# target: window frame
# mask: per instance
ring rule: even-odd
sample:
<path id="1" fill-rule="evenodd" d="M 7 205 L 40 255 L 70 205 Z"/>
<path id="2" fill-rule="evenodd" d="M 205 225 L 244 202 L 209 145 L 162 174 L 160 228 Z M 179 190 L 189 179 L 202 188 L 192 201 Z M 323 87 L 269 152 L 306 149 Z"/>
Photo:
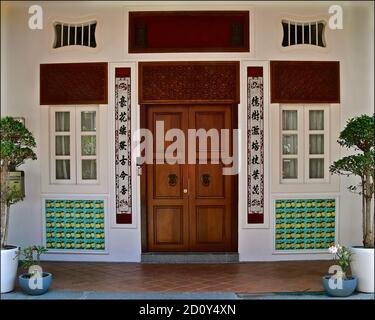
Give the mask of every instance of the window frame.
<path id="1" fill-rule="evenodd" d="M 303 160 L 301 154 L 304 148 L 303 143 L 303 115 L 300 111 L 301 106 L 291 105 L 282 105 L 280 108 L 280 132 L 279 134 L 280 152 L 279 156 L 280 160 L 280 172 L 280 183 L 285 184 L 290 184 L 303 183 Z M 282 142 L 284 134 L 297 134 L 297 155 L 283 155 L 283 144 Z M 282 121 L 282 115 L 283 111 L 297 111 L 297 130 L 283 130 Z M 288 179 L 283 178 L 283 159 L 297 159 L 297 179 L 292 178 Z"/>
<path id="2" fill-rule="evenodd" d="M 318 52 L 322 53 L 325 52 L 329 52 L 332 50 L 331 45 L 331 31 L 328 26 L 328 22 L 330 17 L 329 14 L 320 14 L 316 15 L 306 16 L 297 15 L 293 13 L 285 13 L 278 16 L 278 20 L 274 22 L 274 27 L 279 29 L 278 36 L 278 47 L 279 51 L 284 52 L 293 52 L 297 53 L 301 51 L 306 52 Z M 325 21 L 325 26 L 323 34 L 324 41 L 325 43 L 325 47 L 321 47 L 317 45 L 311 44 L 299 44 L 287 46 L 282 46 L 283 39 L 284 37 L 284 33 L 282 25 L 282 21 L 288 21 L 292 22 L 296 24 L 307 24 L 311 22 L 321 21 Z"/>
<path id="3" fill-rule="evenodd" d="M 50 183 L 54 185 L 96 185 L 100 183 L 99 179 L 100 173 L 100 143 L 99 122 L 100 124 L 99 113 L 99 106 L 89 105 L 91 106 L 51 106 L 49 110 L 49 119 L 50 123 L 49 127 L 50 147 L 49 155 L 50 159 Z M 96 120 L 95 118 L 96 129 L 95 133 L 96 139 L 96 156 L 81 156 L 81 138 L 82 134 L 81 127 L 81 111 L 96 111 Z M 58 112 L 70 112 L 70 132 L 56 132 L 55 114 Z M 82 179 L 82 166 L 81 161 L 89 158 L 92 158 L 96 160 L 96 175 L 97 179 Z M 56 156 L 56 136 L 70 136 L 70 156 Z M 60 159 L 70 159 L 70 179 L 56 179 L 56 160 Z M 95 135 L 90 131 L 83 135 Z"/>
<path id="4" fill-rule="evenodd" d="M 90 106 L 89 107 L 85 106 L 86 107 L 76 107 L 76 149 L 77 147 L 76 156 L 77 178 L 77 184 L 99 184 L 99 143 L 98 143 L 100 135 L 99 134 L 99 111 L 98 107 Z M 95 131 L 81 131 L 81 111 L 95 111 L 96 113 L 95 123 L 96 129 Z M 96 139 L 96 155 L 81 155 L 81 136 L 92 136 L 95 135 Z M 96 160 L 96 179 L 82 179 L 82 160 Z"/>
<path id="5" fill-rule="evenodd" d="M 282 29 L 284 24 L 288 25 L 287 26 L 288 36 L 288 43 L 285 47 L 283 44 L 284 40 L 284 29 L 283 32 L 281 46 L 284 48 L 288 48 L 296 46 L 303 46 L 307 48 L 312 47 L 319 47 L 323 49 L 327 47 L 326 32 L 327 24 L 328 26 L 327 20 L 322 18 L 320 19 L 306 20 L 285 18 L 281 19 Z M 301 35 L 302 39 L 302 43 L 297 43 L 298 25 L 302 28 Z M 308 27 L 309 38 L 309 43 L 304 42 L 305 38 L 304 37 L 304 30 L 307 25 Z M 319 24 L 323 24 L 323 28 L 321 34 L 321 38 L 322 46 L 319 45 Z M 313 35 L 312 26 L 315 26 L 315 38 L 316 44 L 312 43 L 311 35 Z M 291 37 L 292 35 L 291 30 L 291 26 L 295 27 L 294 28 L 294 33 L 293 38 L 295 42 L 291 45 Z"/>
<path id="6" fill-rule="evenodd" d="M 82 22 L 77 23 L 71 22 L 66 22 L 61 20 L 57 20 L 52 23 L 55 35 L 54 34 L 53 49 L 58 49 L 64 47 L 75 46 L 93 48 L 94 50 L 97 46 L 96 33 L 98 21 L 95 19 L 89 20 Z M 95 46 L 91 46 L 91 26 L 95 24 L 94 32 Z M 60 46 L 57 46 L 57 30 L 56 26 L 60 26 L 61 30 L 60 31 Z M 88 26 L 88 31 L 87 35 L 88 41 L 86 46 L 84 43 L 84 37 L 85 33 L 84 28 Z M 70 31 L 72 28 L 74 31 L 74 43 L 70 45 Z M 64 34 L 64 27 L 67 27 L 67 43 L 65 46 L 63 42 L 64 38 L 65 40 Z M 78 28 L 81 28 L 81 43 L 77 43 Z"/>
<path id="7" fill-rule="evenodd" d="M 54 15 L 49 18 L 48 27 L 49 30 L 48 35 L 48 41 L 49 45 L 48 49 L 49 53 L 54 55 L 67 52 L 90 52 L 95 53 L 101 50 L 102 48 L 103 29 L 101 27 L 103 23 L 103 19 L 98 15 L 94 14 L 78 18 L 74 17 L 70 17 L 58 15 Z M 55 40 L 55 23 L 61 23 L 61 21 L 64 21 L 64 25 L 83 25 L 92 21 L 96 21 L 97 23 L 95 34 L 96 44 L 95 48 L 89 46 L 79 45 L 71 45 L 54 48 Z"/>
<path id="8" fill-rule="evenodd" d="M 75 153 L 76 151 L 74 139 L 75 135 L 75 115 L 73 111 L 72 107 L 68 107 L 51 107 L 50 110 L 50 155 L 51 162 L 50 167 L 50 178 L 52 184 L 76 184 L 76 170 L 75 161 L 76 157 Z M 70 156 L 56 156 L 56 136 L 70 136 Z M 56 125 L 55 116 L 57 112 L 69 112 L 70 126 L 69 132 L 56 132 Z M 68 159 L 70 160 L 70 179 L 56 179 L 56 160 L 59 160 Z"/>
<path id="9" fill-rule="evenodd" d="M 279 113 L 279 135 L 278 140 L 280 145 L 278 159 L 279 157 L 279 180 L 281 185 L 294 184 L 316 184 L 329 183 L 330 181 L 329 169 L 330 159 L 329 154 L 330 156 L 330 106 L 324 104 L 318 105 L 296 104 L 297 105 L 280 104 Z M 309 134 L 324 134 L 324 154 L 311 155 L 309 151 Z M 297 134 L 297 155 L 283 155 L 283 145 L 282 141 L 284 133 Z M 309 111 L 322 110 L 324 113 L 324 130 L 309 130 Z M 289 111 L 297 111 L 297 130 L 283 130 L 282 123 L 282 113 L 284 110 Z M 283 178 L 283 159 L 289 159 L 288 158 L 297 159 L 297 179 L 287 179 Z M 324 158 L 324 178 L 309 178 L 310 163 L 310 159 Z"/>
<path id="10" fill-rule="evenodd" d="M 330 160 L 329 156 L 330 144 L 329 145 L 330 139 L 330 127 L 329 129 L 330 121 L 330 110 L 329 106 L 322 106 L 304 106 L 304 119 L 305 123 L 304 134 L 305 134 L 304 139 L 305 144 L 304 153 L 305 173 L 304 171 L 305 183 L 329 183 L 329 170 Z M 321 109 L 324 113 L 324 130 L 309 130 L 309 111 L 317 111 Z M 323 134 L 324 140 L 324 153 L 315 155 L 310 154 L 309 149 L 310 144 L 309 141 L 311 134 Z M 310 163 L 310 159 L 321 159 L 323 156 L 324 162 L 324 178 L 309 178 Z"/>

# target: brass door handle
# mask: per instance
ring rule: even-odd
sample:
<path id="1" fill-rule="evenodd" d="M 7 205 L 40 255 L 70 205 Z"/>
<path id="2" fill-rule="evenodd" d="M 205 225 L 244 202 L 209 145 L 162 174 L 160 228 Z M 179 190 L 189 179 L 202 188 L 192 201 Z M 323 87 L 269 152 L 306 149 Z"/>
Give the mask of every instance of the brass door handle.
<path id="1" fill-rule="evenodd" d="M 203 174 L 201 177 L 201 179 L 202 185 L 207 187 L 208 186 L 209 186 L 211 179 L 210 175 L 208 174 Z"/>
<path id="2" fill-rule="evenodd" d="M 169 186 L 176 186 L 177 182 L 177 175 L 175 174 L 169 174 L 168 177 L 168 182 Z"/>
<path id="3" fill-rule="evenodd" d="M 186 193 L 184 194 L 188 193 L 188 189 L 183 189 L 183 193 Z"/>

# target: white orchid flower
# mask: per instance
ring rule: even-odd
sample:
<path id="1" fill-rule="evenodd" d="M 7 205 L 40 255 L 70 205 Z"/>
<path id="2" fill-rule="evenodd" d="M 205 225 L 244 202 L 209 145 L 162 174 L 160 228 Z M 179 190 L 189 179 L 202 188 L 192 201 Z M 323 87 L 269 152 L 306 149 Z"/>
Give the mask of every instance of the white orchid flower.
<path id="1" fill-rule="evenodd" d="M 327 250 L 332 254 L 336 254 L 338 250 L 338 248 L 334 246 L 332 246 Z"/>

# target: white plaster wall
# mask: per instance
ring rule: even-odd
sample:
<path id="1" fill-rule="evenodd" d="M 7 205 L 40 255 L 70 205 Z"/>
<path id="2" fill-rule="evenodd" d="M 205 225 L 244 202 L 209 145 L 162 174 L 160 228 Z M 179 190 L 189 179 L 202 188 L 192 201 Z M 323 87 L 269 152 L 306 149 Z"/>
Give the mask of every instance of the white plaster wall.
<path id="1" fill-rule="evenodd" d="M 290 2 L 221 2 L 216 4 L 212 2 L 119 2 L 1 2 L 1 115 L 22 116 L 26 118 L 26 125 L 33 133 L 36 139 L 38 160 L 27 163 L 24 167 L 26 178 L 26 200 L 11 207 L 12 215 L 10 225 L 9 242 L 23 246 L 42 243 L 42 203 L 41 196 L 49 192 L 43 189 L 40 178 L 49 174 L 42 160 L 48 156 L 48 147 L 45 143 L 47 132 L 42 122 L 43 110 L 39 105 L 39 63 L 58 62 L 105 61 L 112 63 L 126 63 L 149 60 L 240 60 L 243 66 L 249 63 L 268 63 L 267 60 L 339 60 L 341 65 L 341 83 L 340 130 L 344 127 L 347 118 L 364 113 L 371 113 L 373 109 L 374 64 L 373 39 L 374 34 L 373 2 L 341 2 L 344 9 L 344 30 L 327 30 L 328 50 L 280 50 L 281 34 L 280 19 L 290 16 L 327 18 L 329 4 L 338 4 L 324 1 L 296 3 Z M 251 40 L 251 53 L 234 54 L 230 53 L 154 54 L 132 55 L 127 53 L 127 26 L 126 13 L 130 10 L 195 10 L 250 10 Z M 51 50 L 53 33 L 50 23 L 51 18 L 79 18 L 98 15 L 103 29 L 98 28 L 99 50 L 65 50 L 56 53 Z M 273 255 L 272 199 L 286 194 L 275 194 L 271 188 L 267 196 L 269 227 L 261 229 L 239 227 L 239 251 L 241 261 L 331 258 L 327 255 L 312 254 Z M 110 223 L 107 242 L 108 254 L 49 254 L 47 259 L 62 260 L 140 261 L 140 225 L 138 216 L 136 225 L 131 228 L 116 228 Z M 308 195 L 319 196 L 337 196 L 339 200 L 339 241 L 344 245 L 361 243 L 361 226 L 360 199 L 346 190 L 347 185 L 354 183 L 351 179 L 342 178 L 338 189 L 329 193 Z M 41 4 L 44 14 L 44 30 L 28 30 L 28 9 L 31 4 Z M 111 183 L 89 193 L 113 199 Z M 240 218 L 246 215 L 246 191 L 242 186 L 240 193 Z M 134 214 L 139 215 L 139 197 L 135 198 Z M 106 221 L 113 218 L 113 210 L 110 204 Z M 275 156 L 270 147 L 268 160 L 271 165 Z M 245 128 L 245 118 L 240 119 L 239 128 Z M 271 134 L 270 116 L 265 122 Z M 289 196 L 303 196 L 297 191 Z M 111 118 L 111 111 L 107 111 L 107 119 Z M 243 95 L 240 108 L 244 108 Z M 110 153 L 111 140 L 107 147 Z M 242 153 L 242 162 L 247 160 Z M 57 195 L 57 189 L 50 192 Z"/>

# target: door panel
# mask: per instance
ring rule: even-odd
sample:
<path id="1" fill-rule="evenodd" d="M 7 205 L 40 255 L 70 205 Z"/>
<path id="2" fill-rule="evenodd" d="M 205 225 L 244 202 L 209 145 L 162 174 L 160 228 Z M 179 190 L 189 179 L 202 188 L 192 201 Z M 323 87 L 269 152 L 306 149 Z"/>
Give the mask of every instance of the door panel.
<path id="1" fill-rule="evenodd" d="M 225 165 L 219 161 L 221 147 L 220 129 L 229 129 L 229 144 L 225 149 L 231 156 L 232 144 L 232 105 L 187 106 L 146 106 L 146 127 L 153 131 L 154 141 L 154 164 L 146 164 L 147 237 L 148 251 L 193 251 L 198 252 L 209 251 L 216 252 L 233 250 L 233 238 L 237 235 L 233 232 L 236 212 L 233 210 L 234 176 L 223 175 L 222 170 Z M 164 130 L 179 128 L 184 132 L 186 140 L 185 159 L 187 163 L 188 143 L 188 129 L 204 130 L 218 129 L 218 141 L 214 145 L 209 132 L 208 137 L 203 136 L 203 140 L 197 138 L 195 148 L 191 149 L 193 158 L 197 159 L 196 164 L 178 164 L 156 163 L 156 156 L 162 153 L 156 151 L 155 135 L 156 131 L 156 121 L 164 121 Z M 208 152 L 207 163 L 199 164 L 199 155 Z M 165 149 L 173 142 L 163 142 Z M 211 132 L 213 137 L 217 132 Z M 212 148 L 214 152 L 209 152 Z M 207 139 L 207 143 L 203 142 Z"/>
<path id="2" fill-rule="evenodd" d="M 212 153 L 208 153 L 208 164 L 203 164 L 189 165 L 189 216 L 191 229 L 190 230 L 190 249 L 193 251 L 230 251 L 232 247 L 232 215 L 237 213 L 232 211 L 233 183 L 233 176 L 225 175 L 222 174 L 223 163 L 213 164 L 219 161 L 218 156 L 220 156 L 221 146 L 221 138 L 219 133 L 219 142 L 215 145 L 207 143 L 209 151 L 212 145 Z M 189 127 L 198 130 L 202 128 L 206 130 L 214 128 L 220 131 L 222 129 L 229 129 L 229 141 L 232 142 L 232 114 L 231 110 L 232 106 L 226 105 L 219 106 L 195 106 L 189 108 Z M 204 150 L 201 146 L 197 144 L 197 163 L 199 158 L 199 152 Z M 231 142 L 225 150 L 227 151 L 231 150 Z M 216 155 L 214 151 L 219 152 Z"/>
<path id="3" fill-rule="evenodd" d="M 186 114 L 186 110 L 184 110 L 180 112 L 176 110 L 169 110 L 171 111 L 165 110 L 158 110 L 160 111 L 155 111 L 153 114 L 152 125 L 152 132 L 155 138 L 156 134 L 156 130 L 157 122 L 163 122 L 164 130 L 166 132 L 171 129 L 178 128 L 182 128 L 183 126 L 183 122 L 187 120 L 186 118 L 185 120 Z M 168 149 L 167 148 L 172 142 L 164 140 L 164 150 Z M 155 139 L 154 142 L 154 151 L 157 152 L 158 150 L 158 146 L 155 142 Z"/>
<path id="4" fill-rule="evenodd" d="M 219 110 L 215 110 L 216 108 L 208 107 L 212 110 L 206 110 L 201 107 L 192 107 L 195 109 L 190 109 L 190 119 L 189 128 L 196 129 L 196 130 L 203 129 L 207 131 L 207 136 L 211 137 L 209 129 L 216 129 L 215 132 L 220 132 L 220 130 L 225 128 L 225 113 Z M 202 141 L 204 143 L 199 143 L 202 140 L 196 139 L 196 145 L 197 151 L 208 152 L 208 158 L 210 158 L 210 151 L 215 152 L 220 152 L 220 135 L 218 135 L 217 143 L 213 145 L 211 138 L 207 139 L 207 144 Z M 214 132 L 212 132 L 215 136 Z"/>
<path id="5" fill-rule="evenodd" d="M 155 237 L 154 241 L 156 245 L 164 245 L 168 246 L 175 245 L 183 245 L 184 239 L 183 229 L 184 219 L 183 213 L 184 209 L 183 206 L 156 206 L 153 208 L 154 218 L 154 231 Z"/>
<path id="6" fill-rule="evenodd" d="M 207 244 L 211 244 L 215 243 L 220 244 L 225 241 L 225 207 L 221 206 L 196 206 L 196 214 L 197 228 L 196 233 L 196 243 L 202 245 Z"/>
<path id="7" fill-rule="evenodd" d="M 195 172 L 196 193 L 195 197 L 196 199 L 217 198 L 221 199 L 225 198 L 225 178 L 222 174 L 223 164 L 197 164 L 194 166 Z"/>
<path id="8" fill-rule="evenodd" d="M 174 128 L 179 128 L 187 132 L 188 116 L 188 109 L 181 107 L 175 107 L 149 106 L 147 109 L 146 126 L 152 131 L 154 139 L 154 150 L 153 154 L 154 164 L 146 164 L 146 177 L 147 183 L 146 187 L 147 215 L 147 239 L 149 251 L 187 251 L 189 247 L 189 242 L 188 197 L 187 193 L 183 193 L 183 189 L 187 187 L 188 180 L 187 173 L 183 165 L 177 164 L 172 165 L 165 163 L 157 163 L 156 157 L 164 154 L 160 152 L 155 152 L 156 148 L 155 138 L 156 136 L 156 121 L 164 121 L 164 131 Z M 167 141 L 164 145 L 166 149 L 171 142 Z"/>
<path id="9" fill-rule="evenodd" d="M 151 182 L 155 185 L 153 187 L 154 195 L 154 199 L 174 198 L 181 199 L 183 198 L 183 165 L 157 164 L 153 166 L 153 174 L 154 180 Z"/>

